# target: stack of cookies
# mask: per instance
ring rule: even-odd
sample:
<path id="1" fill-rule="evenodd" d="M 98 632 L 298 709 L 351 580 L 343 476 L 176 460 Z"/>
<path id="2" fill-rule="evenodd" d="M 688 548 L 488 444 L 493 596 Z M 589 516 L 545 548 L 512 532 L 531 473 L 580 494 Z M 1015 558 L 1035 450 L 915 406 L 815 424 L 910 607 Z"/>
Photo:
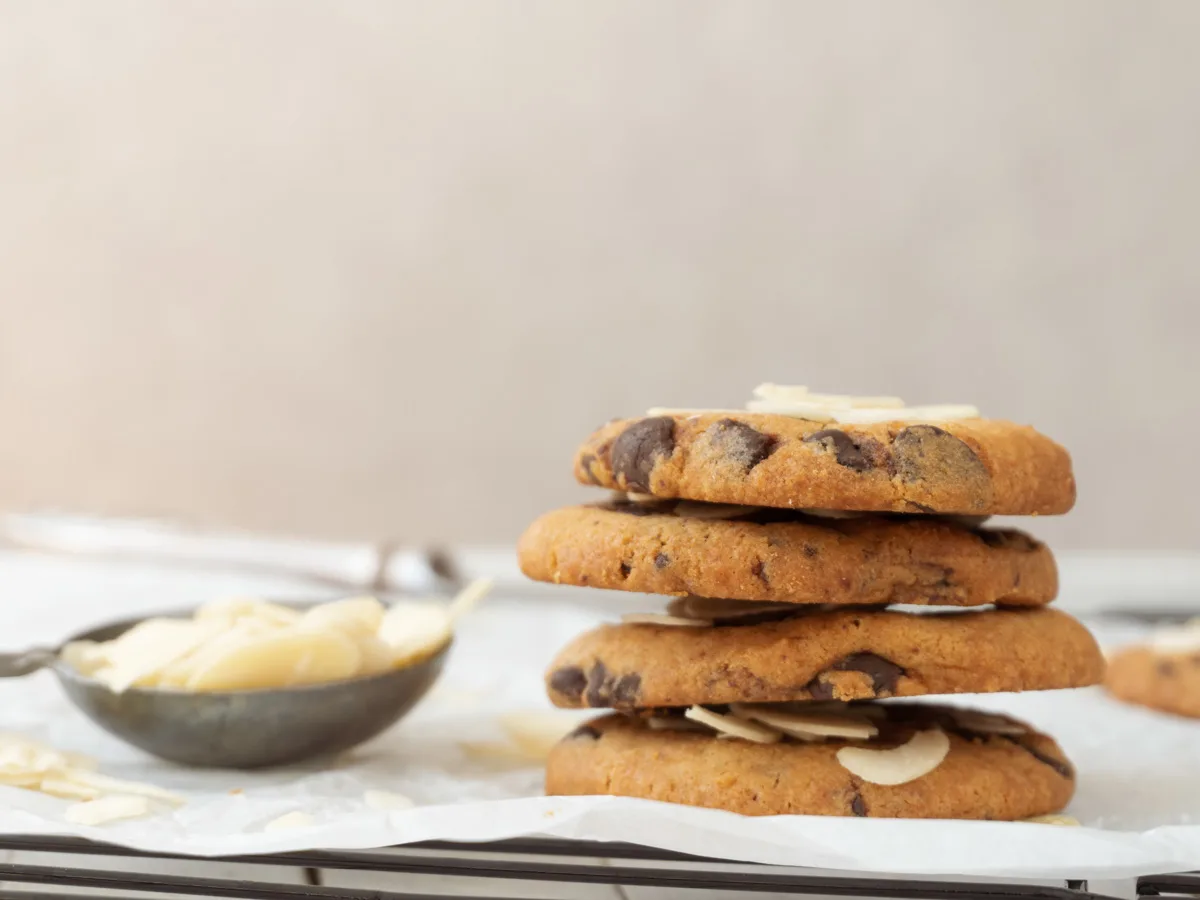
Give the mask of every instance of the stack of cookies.
<path id="1" fill-rule="evenodd" d="M 575 459 L 579 481 L 619 492 L 605 501 L 548 513 L 530 527 L 519 545 L 522 570 L 536 580 L 662 595 L 666 602 L 585 634 L 563 649 L 546 674 L 549 697 L 558 707 L 612 709 L 559 743 L 548 760 L 548 794 L 613 794 L 717 808 L 753 815 L 803 814 L 1012 820 L 1061 811 L 1074 792 L 1074 770 L 1054 740 L 1011 718 L 952 706 L 894 701 L 889 698 L 1076 688 L 1100 682 L 1105 662 L 1096 643 L 1080 622 L 1048 606 L 1058 592 L 1055 562 L 1047 547 L 1019 531 L 982 525 L 989 515 L 1058 515 L 1072 508 L 1076 491 L 1067 451 L 1031 428 L 980 417 L 972 406 L 906 407 L 896 398 L 817 395 L 803 388 L 762 385 L 746 410 L 653 410 L 642 418 L 609 422 L 587 440 Z"/>

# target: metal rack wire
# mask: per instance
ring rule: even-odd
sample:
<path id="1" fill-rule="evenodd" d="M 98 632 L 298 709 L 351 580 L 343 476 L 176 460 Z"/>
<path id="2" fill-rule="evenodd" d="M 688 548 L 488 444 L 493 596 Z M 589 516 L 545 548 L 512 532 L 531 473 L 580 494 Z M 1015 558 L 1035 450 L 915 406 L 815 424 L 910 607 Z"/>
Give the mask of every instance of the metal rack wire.
<path id="1" fill-rule="evenodd" d="M 73 838 L 0 836 L 0 849 L 86 857 L 117 857 L 130 861 L 123 871 L 77 866 L 0 863 L 0 882 L 51 888 L 51 892 L 26 892 L 0 889 L 2 900 L 53 900 L 58 889 L 69 890 L 71 897 L 112 896 L 111 891 L 264 900 L 410 900 L 429 894 L 385 889 L 393 874 L 454 875 L 486 880 L 499 879 L 546 882 L 850 897 L 945 900 L 1114 900 L 1089 891 L 1086 881 L 1064 879 L 1060 885 L 1047 885 L 851 875 L 835 876 L 761 865 L 746 865 L 729 872 L 731 861 L 689 856 L 626 844 L 531 838 L 479 844 L 433 842 L 367 851 L 323 850 L 267 855 L 222 857 L 211 862 L 248 863 L 288 870 L 302 869 L 308 874 L 303 885 L 284 881 L 195 877 L 137 871 L 137 861 L 195 858 L 149 853 Z M 1166 896 L 1200 897 L 1200 874 L 1147 875 L 1136 882 L 1137 897 Z M 332 870 L 351 871 L 378 876 L 381 887 L 367 889 L 324 886 L 321 872 Z"/>

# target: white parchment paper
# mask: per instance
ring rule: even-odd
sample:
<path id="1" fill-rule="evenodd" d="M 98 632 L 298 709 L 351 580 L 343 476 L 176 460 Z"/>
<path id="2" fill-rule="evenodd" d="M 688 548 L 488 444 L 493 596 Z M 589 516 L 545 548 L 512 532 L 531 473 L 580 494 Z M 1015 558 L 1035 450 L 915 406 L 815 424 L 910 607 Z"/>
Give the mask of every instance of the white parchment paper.
<path id="1" fill-rule="evenodd" d="M 71 834 L 146 850 L 206 856 L 323 848 L 367 848 L 431 839 L 479 841 L 534 834 L 624 841 L 725 859 L 861 871 L 1020 877 L 1121 877 L 1200 868 L 1200 724 L 1116 703 L 1095 690 L 958 698 L 956 702 L 1011 712 L 1055 735 L 1078 766 L 1078 792 L 1069 812 L 1085 824 L 1079 828 L 1028 824 L 804 817 L 757 818 L 622 798 L 545 798 L 539 768 L 498 769 L 468 758 L 459 742 L 499 739 L 498 713 L 548 708 L 541 687 L 542 668 L 561 643 L 613 611 L 614 596 L 597 593 L 594 605 L 538 599 L 491 599 L 464 623 L 445 676 L 418 709 L 383 737 L 331 764 L 258 773 L 187 770 L 154 760 L 110 738 L 70 706 L 50 673 L 0 683 L 0 728 L 95 756 L 106 774 L 149 782 L 184 793 L 190 801 L 174 813 L 87 829 L 64 822 L 65 801 L 14 788 L 0 788 L 0 833 Z M 0 640 L 6 650 L 55 641 L 84 626 L 134 613 L 193 604 L 232 593 L 295 596 L 314 593 L 302 583 L 0 554 Z M 369 809 L 362 796 L 368 788 L 399 792 L 417 801 L 414 809 L 386 812 Z M 265 823 L 297 809 L 315 817 L 312 827 L 264 832 Z M 1115 644 L 1138 636 L 1138 629 L 1095 625 L 1103 644 Z"/>

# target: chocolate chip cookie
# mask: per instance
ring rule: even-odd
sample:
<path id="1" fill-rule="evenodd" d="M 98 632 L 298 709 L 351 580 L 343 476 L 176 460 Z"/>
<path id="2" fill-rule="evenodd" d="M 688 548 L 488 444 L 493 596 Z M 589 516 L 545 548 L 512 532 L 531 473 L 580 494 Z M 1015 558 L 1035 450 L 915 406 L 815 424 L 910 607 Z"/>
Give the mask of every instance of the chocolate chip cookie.
<path id="1" fill-rule="evenodd" d="M 627 591 L 789 603 L 978 605 L 1035 606 L 1052 602 L 1058 589 L 1055 562 L 1046 546 L 1015 530 L 968 527 L 929 516 L 822 518 L 785 510 L 670 501 L 640 502 L 614 501 L 603 504 L 567 508 L 545 514 L 531 525 L 518 544 L 522 572 L 536 580 Z"/>
<path id="2" fill-rule="evenodd" d="M 1120 651 L 1109 660 L 1105 683 L 1106 689 L 1118 699 L 1166 712 L 1200 719 L 1200 648 L 1187 652 L 1163 652 L 1149 646 L 1138 646 Z"/>
<path id="3" fill-rule="evenodd" d="M 726 810 L 747 815 L 807 814 L 840 816 L 1017 820 L 1062 810 L 1074 793 L 1074 770 L 1055 741 L 1022 725 L 1003 734 L 966 728 L 948 708 L 926 705 L 878 704 L 882 717 L 879 739 L 865 742 L 833 738 L 822 741 L 781 740 L 771 744 L 719 739 L 711 732 L 653 727 L 656 721 L 610 714 L 585 725 L 552 749 L 547 765 L 546 792 L 552 795 L 621 795 Z M 885 754 L 921 734 L 933 733 L 936 756 L 904 775 Z M 859 747 L 857 764 L 845 757 L 847 747 Z M 872 750 L 882 751 L 879 764 L 872 761 Z"/>
<path id="4" fill-rule="evenodd" d="M 662 415 L 609 422 L 590 437 L 576 454 L 575 475 L 581 483 L 669 498 L 784 508 L 815 508 L 915 513 L 945 513 L 975 515 L 1048 515 L 1068 512 L 1075 502 L 1075 485 L 1070 457 L 1062 447 L 1031 428 L 999 420 L 973 419 L 940 423 L 832 424 L 770 413 L 718 412 Z"/>
<path id="5" fill-rule="evenodd" d="M 546 674 L 547 691 L 554 705 L 567 708 L 613 708 L 619 710 L 744 702 L 756 703 L 803 700 L 849 700 L 941 694 L 1017 691 L 1081 687 L 1101 682 L 1105 660 L 1090 633 L 1071 616 L 1053 609 L 983 610 L 921 614 L 882 610 L 818 610 L 806 614 L 801 607 L 796 617 L 756 624 L 683 627 L 649 624 L 605 625 L 577 637 L 560 652 Z"/>

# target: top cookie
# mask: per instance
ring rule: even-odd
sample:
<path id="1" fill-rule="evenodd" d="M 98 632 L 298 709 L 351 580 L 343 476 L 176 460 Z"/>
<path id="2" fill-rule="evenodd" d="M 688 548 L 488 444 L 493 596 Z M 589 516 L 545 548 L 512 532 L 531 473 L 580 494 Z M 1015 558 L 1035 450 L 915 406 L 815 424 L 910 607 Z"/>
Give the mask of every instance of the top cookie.
<path id="1" fill-rule="evenodd" d="M 998 420 L 971 418 L 937 423 L 894 421 L 854 424 L 812 420 L 789 414 L 732 411 L 696 412 L 680 411 L 610 422 L 595 432 L 576 453 L 575 476 L 581 483 L 669 498 L 771 507 L 978 515 L 1045 515 L 1067 513 L 1075 502 L 1075 483 L 1067 450 L 1032 428 Z"/>

